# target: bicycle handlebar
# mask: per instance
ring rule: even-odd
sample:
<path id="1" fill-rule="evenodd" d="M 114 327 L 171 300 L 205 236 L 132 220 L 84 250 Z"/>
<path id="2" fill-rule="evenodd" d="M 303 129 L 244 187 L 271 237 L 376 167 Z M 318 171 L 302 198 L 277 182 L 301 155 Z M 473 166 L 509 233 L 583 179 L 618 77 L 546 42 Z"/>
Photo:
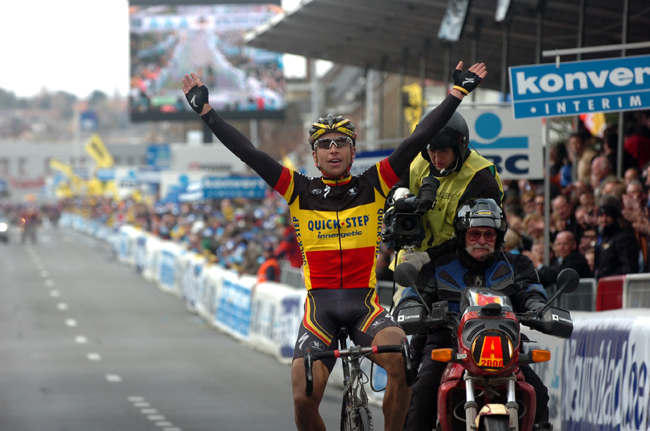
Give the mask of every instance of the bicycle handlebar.
<path id="1" fill-rule="evenodd" d="M 348 349 L 340 350 L 332 350 L 320 352 L 313 352 L 308 348 L 304 357 L 303 362 L 305 367 L 306 383 L 305 393 L 309 398 L 313 393 L 313 364 L 314 360 L 349 357 L 356 358 L 367 356 L 371 354 L 394 353 L 401 353 L 404 361 L 404 366 L 406 382 L 407 386 L 411 386 L 413 382 L 412 369 L 408 340 L 403 338 L 400 345 L 386 345 L 366 347 L 354 346 Z"/>

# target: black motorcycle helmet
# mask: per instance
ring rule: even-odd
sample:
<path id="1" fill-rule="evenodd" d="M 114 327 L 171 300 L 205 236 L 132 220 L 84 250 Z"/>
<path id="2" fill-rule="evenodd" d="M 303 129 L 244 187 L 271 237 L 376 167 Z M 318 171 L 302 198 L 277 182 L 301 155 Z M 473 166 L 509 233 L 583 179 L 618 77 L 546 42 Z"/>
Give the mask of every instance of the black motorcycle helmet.
<path id="1" fill-rule="evenodd" d="M 471 227 L 490 227 L 495 229 L 497 233 L 497 237 L 495 245 L 495 251 L 502 248 L 507 227 L 506 217 L 504 212 L 494 199 L 488 198 L 478 198 L 469 200 L 459 206 L 454 222 L 455 233 L 462 247 L 464 248 L 465 240 L 465 232 Z"/>
<path id="2" fill-rule="evenodd" d="M 427 150 L 443 150 L 448 148 L 452 148 L 456 157 L 456 165 L 443 173 L 439 172 L 432 166 L 431 168 L 435 176 L 446 176 L 459 169 L 469 155 L 469 130 L 466 121 L 460 113 L 454 112 L 450 119 L 442 129 L 427 145 Z M 427 152 L 425 158 L 430 160 Z"/>

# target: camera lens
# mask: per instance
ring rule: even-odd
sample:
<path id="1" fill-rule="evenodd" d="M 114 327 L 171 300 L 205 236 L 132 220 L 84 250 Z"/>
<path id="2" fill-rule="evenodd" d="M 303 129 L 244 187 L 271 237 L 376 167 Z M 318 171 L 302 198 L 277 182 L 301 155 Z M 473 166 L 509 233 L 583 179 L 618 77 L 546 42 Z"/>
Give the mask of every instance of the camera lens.
<path id="1" fill-rule="evenodd" d="M 416 221 L 412 218 L 408 217 L 410 218 L 404 218 L 402 221 L 402 226 L 401 226 L 404 231 L 412 231 L 416 226 Z"/>

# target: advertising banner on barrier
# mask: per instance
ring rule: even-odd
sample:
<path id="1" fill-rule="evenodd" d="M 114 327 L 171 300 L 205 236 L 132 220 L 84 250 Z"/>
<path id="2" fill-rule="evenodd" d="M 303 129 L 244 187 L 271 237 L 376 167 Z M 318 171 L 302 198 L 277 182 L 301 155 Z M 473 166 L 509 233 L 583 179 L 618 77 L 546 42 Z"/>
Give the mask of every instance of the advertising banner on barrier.
<path id="1" fill-rule="evenodd" d="M 252 308 L 252 291 L 256 281 L 255 277 L 249 276 L 239 277 L 235 272 L 231 272 L 224 275 L 222 286 L 217 299 L 217 311 L 215 325 L 224 330 L 236 338 L 246 340 L 249 336 Z"/>
<path id="2" fill-rule="evenodd" d="M 297 337 L 304 310 L 303 306 L 306 295 L 306 290 L 300 290 L 276 283 L 269 282 L 257 284 L 253 300 L 249 342 L 256 348 L 272 355 L 282 362 L 290 364 L 293 354 L 293 350 Z"/>
<path id="3" fill-rule="evenodd" d="M 631 430 L 646 431 L 648 427 L 650 377 L 648 367 L 650 363 L 650 317 L 622 316 L 605 317 L 599 315 L 592 318 L 574 321 L 574 333 L 565 346 L 563 362 L 562 395 L 562 430 L 571 431 L 616 431 Z"/>
<path id="4" fill-rule="evenodd" d="M 176 290 L 175 286 L 176 274 L 176 257 L 182 253 L 182 251 L 176 244 L 166 241 L 161 244 L 157 263 L 156 278 L 161 289 L 170 292 L 175 292 Z"/>

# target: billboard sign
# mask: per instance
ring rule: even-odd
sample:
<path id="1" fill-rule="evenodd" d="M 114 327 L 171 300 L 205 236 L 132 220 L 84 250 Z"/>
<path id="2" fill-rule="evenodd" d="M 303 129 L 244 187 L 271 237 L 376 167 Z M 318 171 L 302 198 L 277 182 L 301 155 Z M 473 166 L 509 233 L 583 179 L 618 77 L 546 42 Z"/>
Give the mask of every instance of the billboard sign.
<path id="1" fill-rule="evenodd" d="M 560 63 L 561 65 L 549 64 L 510 67 L 510 79 L 515 119 L 538 117 L 569 116 L 587 113 L 624 111 L 650 108 L 650 55 L 620 58 Z"/>
<path id="2" fill-rule="evenodd" d="M 203 191 L 203 195 L 205 199 L 213 199 L 236 198 L 241 197 L 255 199 L 263 199 L 268 188 L 266 182 L 259 177 L 216 177 L 210 176 L 202 178 L 201 183 Z"/>
<path id="3" fill-rule="evenodd" d="M 469 127 L 471 147 L 481 155 L 495 164 L 502 180 L 523 178 L 528 179 L 540 179 L 544 178 L 543 165 L 542 119 L 527 119 L 519 121 L 512 121 L 512 114 L 510 108 L 496 108 L 494 109 L 485 109 L 459 110 L 465 119 Z"/>
<path id="4" fill-rule="evenodd" d="M 183 75 L 195 72 L 210 90 L 209 102 L 225 119 L 282 118 L 286 104 L 282 54 L 245 46 L 243 37 L 246 33 L 282 13 L 280 6 L 270 4 L 197 4 L 184 6 L 178 5 L 130 6 L 131 87 L 130 94 L 130 111 L 132 121 L 196 120 L 197 116 L 187 102 L 181 88 Z"/>

